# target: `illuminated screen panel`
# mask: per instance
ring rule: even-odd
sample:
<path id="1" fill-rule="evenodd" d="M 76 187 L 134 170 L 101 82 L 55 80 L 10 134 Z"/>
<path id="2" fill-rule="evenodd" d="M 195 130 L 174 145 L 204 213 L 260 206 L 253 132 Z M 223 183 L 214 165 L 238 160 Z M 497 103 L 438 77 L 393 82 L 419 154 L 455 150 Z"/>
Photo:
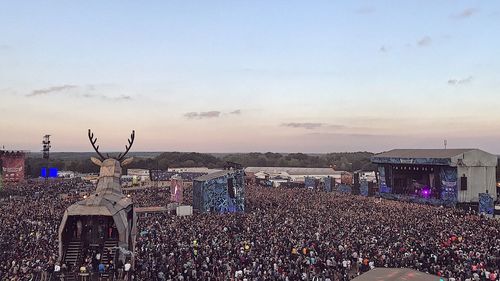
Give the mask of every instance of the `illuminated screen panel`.
<path id="1" fill-rule="evenodd" d="M 57 178 L 58 176 L 58 169 L 56 168 L 50 168 L 49 171 L 49 177 L 52 178 Z"/>

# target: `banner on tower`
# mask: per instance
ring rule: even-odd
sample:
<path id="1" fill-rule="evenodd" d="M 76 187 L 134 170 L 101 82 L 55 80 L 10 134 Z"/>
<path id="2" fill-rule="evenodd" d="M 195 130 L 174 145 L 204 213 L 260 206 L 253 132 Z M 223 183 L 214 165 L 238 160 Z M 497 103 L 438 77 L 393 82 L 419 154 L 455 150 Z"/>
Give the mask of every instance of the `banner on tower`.
<path id="1" fill-rule="evenodd" d="M 170 201 L 173 202 L 182 203 L 183 199 L 183 181 L 181 177 L 179 176 L 173 176 L 171 179 L 170 184 L 170 188 L 171 196 Z"/>
<path id="2" fill-rule="evenodd" d="M 24 180 L 25 170 L 25 153 L 20 151 L 0 151 L 0 158 L 2 165 L 1 164 L 2 173 L 1 171 L 3 182 L 19 182 Z"/>

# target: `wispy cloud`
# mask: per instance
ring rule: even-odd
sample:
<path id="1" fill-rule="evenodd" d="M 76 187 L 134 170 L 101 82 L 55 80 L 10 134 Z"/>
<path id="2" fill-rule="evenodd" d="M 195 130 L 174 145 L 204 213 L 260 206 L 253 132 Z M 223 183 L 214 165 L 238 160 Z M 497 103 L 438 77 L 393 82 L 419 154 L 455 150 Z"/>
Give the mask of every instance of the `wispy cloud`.
<path id="1" fill-rule="evenodd" d="M 344 129 L 347 127 L 343 125 L 329 124 L 331 125 L 327 125 L 324 127 L 331 129 L 336 129 L 336 130 L 340 129 Z"/>
<path id="2" fill-rule="evenodd" d="M 417 45 L 420 47 L 425 47 L 431 45 L 432 41 L 431 37 L 427 36 L 426 36 L 422 38 L 417 41 Z"/>
<path id="3" fill-rule="evenodd" d="M 470 76 L 462 79 L 449 79 L 447 83 L 450 85 L 461 85 L 466 84 L 472 82 L 473 78 L 474 77 Z"/>
<path id="4" fill-rule="evenodd" d="M 54 86 L 47 88 L 34 90 L 29 94 L 25 95 L 28 97 L 32 97 L 44 95 L 47 95 L 55 93 L 63 92 L 77 88 L 77 86 L 73 85 L 63 85 L 61 86 Z"/>
<path id="5" fill-rule="evenodd" d="M 196 112 L 187 112 L 189 113 L 185 113 L 184 116 L 185 117 L 188 119 L 194 119 L 198 117 L 200 115 Z"/>
<path id="6" fill-rule="evenodd" d="M 380 47 L 379 50 L 380 52 L 384 53 L 388 52 L 389 49 L 385 46 L 384 45 Z"/>
<path id="7" fill-rule="evenodd" d="M 284 127 L 299 128 L 307 129 L 309 130 L 319 128 L 324 126 L 326 124 L 322 123 L 297 123 L 294 122 L 290 123 L 284 123 L 280 125 Z"/>
<path id="8" fill-rule="evenodd" d="M 5 51 L 10 49 L 11 47 L 9 45 L 5 44 L 0 44 L 0 50 Z"/>
<path id="9" fill-rule="evenodd" d="M 201 118 L 213 118 L 220 117 L 221 112 L 219 111 L 209 111 L 207 112 L 200 112 L 199 115 Z"/>
<path id="10" fill-rule="evenodd" d="M 369 6 L 367 7 L 361 7 L 355 10 L 355 13 L 360 14 L 371 14 L 375 12 L 377 10 L 373 7 Z"/>
<path id="11" fill-rule="evenodd" d="M 308 122 L 301 123 L 299 122 L 292 122 L 288 123 L 282 123 L 281 126 L 283 127 L 296 128 L 300 128 L 310 130 L 319 128 L 323 128 L 327 130 L 333 130 L 346 129 L 346 126 L 342 125 L 335 124 Z"/>
<path id="12" fill-rule="evenodd" d="M 119 101 L 125 101 L 134 99 L 129 95 L 125 95 L 113 96 L 96 93 L 96 86 L 94 85 L 79 86 L 75 85 L 63 85 L 59 86 L 54 86 L 47 88 L 33 90 L 31 93 L 24 95 L 29 98 L 47 95 L 60 94 L 65 94 L 69 95 L 73 97 L 82 98 L 96 98 L 105 100 L 118 102 Z"/>
<path id="13" fill-rule="evenodd" d="M 308 133 L 303 135 L 306 136 L 325 136 L 332 137 L 339 136 L 358 137 L 394 137 L 397 135 L 389 134 L 380 134 L 360 133 L 319 133 L 315 132 L 317 133 Z"/>
<path id="14" fill-rule="evenodd" d="M 86 94 L 82 94 L 81 97 L 88 98 L 100 98 L 105 100 L 114 101 L 123 101 L 132 100 L 132 97 L 128 95 L 112 96 L 108 96 L 100 94 L 94 94 L 84 93 Z"/>
<path id="15" fill-rule="evenodd" d="M 132 100 L 132 97 L 128 95 L 121 95 L 116 97 L 112 97 L 110 98 L 116 101 L 119 101 Z"/>
<path id="16" fill-rule="evenodd" d="M 184 117 L 188 119 L 200 119 L 219 118 L 221 114 L 221 112 L 219 111 L 209 111 L 205 112 L 189 112 L 184 114 Z"/>
<path id="17" fill-rule="evenodd" d="M 229 71 L 232 73 L 235 71 L 241 72 L 247 75 L 256 75 L 270 77 L 268 76 L 283 77 L 293 77 L 312 76 L 316 77 L 319 76 L 327 76 L 336 75 L 342 72 L 335 70 L 328 70 L 306 69 L 286 69 L 272 68 L 268 69 L 264 68 L 245 67 L 243 68 L 239 68 L 235 70 L 233 69 Z"/>
<path id="18" fill-rule="evenodd" d="M 220 111 L 216 111 L 196 112 L 188 112 L 182 115 L 186 118 L 189 119 L 204 119 L 217 118 L 226 116 L 231 115 L 241 115 L 242 111 L 240 109 L 236 109 L 238 110 L 235 110 L 224 113 Z"/>
<path id="19" fill-rule="evenodd" d="M 475 8 L 467 8 L 460 12 L 460 13 L 452 15 L 452 18 L 459 19 L 464 19 L 469 18 L 478 13 L 479 11 Z"/>

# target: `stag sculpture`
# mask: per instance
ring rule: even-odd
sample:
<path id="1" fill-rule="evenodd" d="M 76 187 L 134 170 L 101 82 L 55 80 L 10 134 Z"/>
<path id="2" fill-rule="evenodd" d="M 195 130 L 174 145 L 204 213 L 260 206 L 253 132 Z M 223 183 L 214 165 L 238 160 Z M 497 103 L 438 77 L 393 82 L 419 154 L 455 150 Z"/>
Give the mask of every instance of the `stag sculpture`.
<path id="1" fill-rule="evenodd" d="M 94 135 L 90 129 L 88 131 L 88 136 L 91 143 L 99 158 L 91 157 L 91 161 L 98 166 L 100 166 L 100 171 L 99 178 L 96 191 L 98 193 L 108 193 L 110 192 L 115 193 L 122 194 L 120 180 L 122 173 L 122 167 L 123 167 L 129 164 L 133 161 L 133 157 L 125 158 L 133 144 L 135 137 L 135 131 L 133 130 L 131 135 L 125 148 L 125 153 L 120 153 L 117 157 L 113 157 L 108 154 L 107 153 L 105 158 L 99 151 L 99 145 L 97 145 L 97 138 L 94 138 Z"/>
<path id="2" fill-rule="evenodd" d="M 76 266 L 76 261 L 71 257 L 76 253 L 78 258 L 83 251 L 84 247 L 91 245 L 97 249 L 110 248 L 114 258 L 114 250 L 120 249 L 119 259 L 125 262 L 125 256 L 130 257 L 133 264 L 134 258 L 135 239 L 137 230 L 136 224 L 137 218 L 132 200 L 122 193 L 120 180 L 122 172 L 122 167 L 132 162 L 133 158 L 125 158 L 133 144 L 136 131 L 132 131 L 124 152 L 115 157 L 101 154 L 97 140 L 89 128 L 88 133 L 89 139 L 99 158 L 92 157 L 91 161 L 100 167 L 100 172 L 96 190 L 88 196 L 68 207 L 63 216 L 59 229 L 59 254 L 65 264 Z M 85 227 L 78 229 L 79 224 Z"/>

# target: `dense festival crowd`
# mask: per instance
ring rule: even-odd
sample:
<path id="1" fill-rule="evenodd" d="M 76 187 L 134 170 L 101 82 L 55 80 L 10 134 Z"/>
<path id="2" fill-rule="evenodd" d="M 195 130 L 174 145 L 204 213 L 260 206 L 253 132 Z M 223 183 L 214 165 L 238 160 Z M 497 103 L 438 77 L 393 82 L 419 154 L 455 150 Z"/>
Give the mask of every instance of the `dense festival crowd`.
<path id="1" fill-rule="evenodd" d="M 141 215 L 139 219 L 135 266 L 130 276 L 138 280 L 348 280 L 375 267 L 406 267 L 456 280 L 500 280 L 500 224 L 498 220 L 489 219 L 457 209 L 437 207 L 304 189 L 267 188 L 250 186 L 246 190 L 246 212 L 241 214 L 197 214 L 183 218 L 163 213 Z M 55 270 L 65 266 L 58 263 L 57 231 L 64 209 L 81 198 L 77 196 L 61 196 L 61 194 L 75 194 L 93 188 L 79 181 L 41 181 L 5 188 L 0 199 L 0 280 L 47 280 Z M 169 192 L 144 189 L 127 192 L 138 206 L 155 206 L 168 203 Z M 184 201 L 188 204 L 192 197 L 191 189 L 184 188 Z"/>
<path id="2" fill-rule="evenodd" d="M 84 183 L 78 179 L 73 180 L 34 180 L 13 186 L 7 185 L 0 192 L 0 280 L 33 280 L 37 277 L 41 279 L 42 275 L 47 278 L 53 272 L 58 260 L 58 249 L 57 238 L 59 224 L 64 210 L 73 203 L 82 198 L 77 195 L 81 192 L 89 192 L 94 186 Z"/>
<path id="3" fill-rule="evenodd" d="M 177 217 L 161 214 L 140 218 L 140 229 L 147 232 L 139 238 L 136 249 L 139 256 L 135 274 L 142 280 L 197 280 L 201 279 L 222 280 L 314 280 L 348 280 L 375 267 L 406 267 L 457 280 L 499 280 L 500 258 L 500 223 L 495 220 L 487 219 L 459 210 L 355 196 L 321 192 L 303 189 L 273 189 L 249 187 L 246 194 L 247 209 L 245 214 L 198 215 L 191 217 Z"/>

